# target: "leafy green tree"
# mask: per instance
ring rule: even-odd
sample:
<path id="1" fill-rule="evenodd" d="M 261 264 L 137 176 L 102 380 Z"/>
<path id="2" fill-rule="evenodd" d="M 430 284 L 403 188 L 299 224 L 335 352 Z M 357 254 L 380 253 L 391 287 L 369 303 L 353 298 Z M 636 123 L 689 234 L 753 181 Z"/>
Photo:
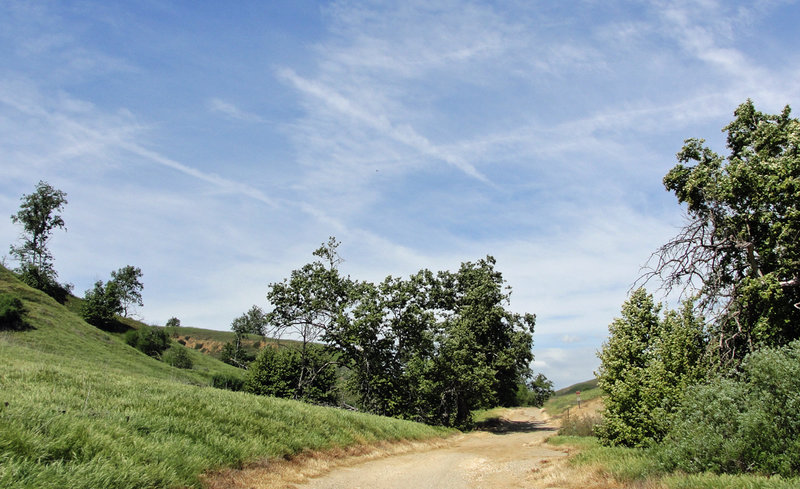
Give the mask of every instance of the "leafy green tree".
<path id="1" fill-rule="evenodd" d="M 553 382 L 546 378 L 543 374 L 540 373 L 525 383 L 518 384 L 517 400 L 517 404 L 524 406 L 529 406 L 542 407 L 547 400 L 555 393 L 553 386 Z"/>
<path id="2" fill-rule="evenodd" d="M 20 238 L 21 244 L 10 247 L 11 255 L 17 259 L 19 263 L 18 273 L 21 279 L 29 285 L 45 292 L 63 302 L 69 292 L 69 287 L 57 283 L 57 275 L 52 262 L 52 255 L 47 247 L 48 242 L 54 230 L 65 228 L 64 220 L 59 213 L 67 203 L 66 194 L 62 191 L 54 188 L 44 181 L 40 181 L 37 185 L 34 193 L 21 197 L 22 203 L 18 212 L 10 217 L 13 223 L 22 225 L 23 233 Z"/>
<path id="3" fill-rule="evenodd" d="M 301 358 L 300 369 L 295 388 L 297 392 L 304 392 L 305 386 L 314 375 L 314 367 L 311 361 L 314 352 L 309 352 L 309 346 L 316 342 L 330 342 L 335 334 L 334 327 L 344 317 L 345 311 L 351 299 L 352 282 L 339 274 L 338 267 L 342 262 L 337 250 L 340 244 L 333 236 L 327 243 L 323 243 L 313 254 L 318 259 L 297 270 L 292 271 L 290 277 L 280 282 L 270 284 L 266 298 L 273 308 L 266 316 L 266 321 L 272 329 L 272 335 L 277 338 L 287 335 L 299 340 L 301 344 L 299 352 Z"/>
<path id="4" fill-rule="evenodd" d="M 267 325 L 267 317 L 261 308 L 255 305 L 253 305 L 247 312 L 236 318 L 232 321 L 231 330 L 238 335 L 252 334 L 262 336 L 265 334 L 265 329 Z"/>
<path id="5" fill-rule="evenodd" d="M 181 323 L 179 319 L 176 317 L 171 317 L 166 323 L 166 327 L 171 328 L 176 328 L 180 327 Z"/>
<path id="6" fill-rule="evenodd" d="M 96 282 L 93 289 L 85 291 L 84 301 L 82 307 L 82 316 L 86 322 L 100 328 L 108 328 L 113 324 L 115 315 L 120 314 L 123 310 L 121 305 L 120 292 L 116 282 L 112 280 L 104 284 L 101 280 Z"/>
<path id="7" fill-rule="evenodd" d="M 715 318 L 711 326 L 717 358 L 721 367 L 737 362 L 750 352 L 764 346 L 782 345 L 800 337 L 800 330 L 796 326 L 800 321 L 800 239 L 800 120 L 790 117 L 790 107 L 775 115 L 760 113 L 750 100 L 736 108 L 734 120 L 726 127 L 728 156 L 722 156 L 708 148 L 703 139 L 689 139 L 677 156 L 679 162 L 664 178 L 664 184 L 686 207 L 689 222 L 680 233 L 656 252 L 651 263 L 652 272 L 643 278 L 659 277 L 670 287 L 690 286 L 699 290 L 700 307 Z"/>
<path id="8" fill-rule="evenodd" d="M 233 320 L 231 325 L 231 329 L 235 334 L 235 338 L 233 342 L 226 343 L 223 347 L 221 359 L 225 362 L 243 369 L 247 369 L 249 364 L 255 357 L 247 353 L 242 345 L 242 341 L 247 334 L 251 334 L 263 336 L 265 334 L 267 323 L 267 316 L 258 306 L 254 305 L 245 313 Z"/>
<path id="9" fill-rule="evenodd" d="M 142 274 L 141 268 L 128 265 L 118 270 L 111 272 L 111 281 L 115 282 L 119 297 L 122 315 L 128 318 L 129 310 L 133 305 L 143 306 L 142 294 L 143 286 L 141 282 Z"/>
<path id="10" fill-rule="evenodd" d="M 339 274 L 338 242 L 332 238 L 314 253 L 319 259 L 293 272 L 288 280 L 270 285 L 268 298 L 273 308 L 269 315 L 269 323 L 280 334 L 287 331 L 301 340 L 300 355 L 315 342 L 323 342 L 336 352 L 336 361 L 349 369 L 348 388 L 357 396 L 359 408 L 373 413 L 450 426 L 467 426 L 473 409 L 515 404 L 518 384 L 529 376 L 534 316 L 514 314 L 507 310 L 509 294 L 491 256 L 474 263 L 464 263 L 456 273 L 423 270 L 406 280 L 389 277 L 379 284 L 354 281 Z M 309 361 L 301 361 L 296 391 L 302 391 L 306 379 L 312 378 L 314 369 Z"/>
<path id="11" fill-rule="evenodd" d="M 615 319 L 609 327 L 609 338 L 598 355 L 601 361 L 598 373 L 599 385 L 606 394 L 603 422 L 597 429 L 598 437 L 605 443 L 613 445 L 643 446 L 663 438 L 669 428 L 669 423 L 687 387 L 704 379 L 702 356 L 706 347 L 703 331 L 703 321 L 695 316 L 690 302 L 686 303 L 680 313 L 668 311 L 662 320 L 659 316 L 661 305 L 654 303 L 652 295 L 640 288 L 634 291 L 622 307 L 621 316 Z"/>
<path id="12" fill-rule="evenodd" d="M 330 356 L 322 346 L 312 344 L 307 347 L 305 359 L 297 348 L 268 346 L 260 351 L 255 360 L 250 366 L 243 390 L 251 393 L 299 400 L 319 404 L 332 404 L 336 402 L 335 386 L 336 382 L 336 370 Z M 298 380 L 305 367 L 312 373 L 302 384 Z"/>

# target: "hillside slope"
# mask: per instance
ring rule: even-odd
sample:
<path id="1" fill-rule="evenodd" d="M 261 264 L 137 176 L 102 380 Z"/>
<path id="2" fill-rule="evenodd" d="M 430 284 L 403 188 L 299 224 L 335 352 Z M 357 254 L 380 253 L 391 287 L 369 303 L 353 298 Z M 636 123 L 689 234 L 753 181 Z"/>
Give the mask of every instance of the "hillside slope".
<path id="1" fill-rule="evenodd" d="M 209 372 L 178 370 L 126 346 L 118 337 L 93 327 L 49 297 L 20 283 L 9 271 L 0 266 L 0 292 L 11 293 L 23 301 L 29 328 L 21 331 L 0 331 L 0 488 L 134 488 L 201 487 L 202 473 L 226 467 L 236 467 L 267 458 L 282 458 L 310 449 L 325 449 L 381 440 L 414 439 L 445 435 L 449 432 L 413 423 L 217 389 L 207 387 Z M 219 369 L 232 368 L 208 357 Z"/>

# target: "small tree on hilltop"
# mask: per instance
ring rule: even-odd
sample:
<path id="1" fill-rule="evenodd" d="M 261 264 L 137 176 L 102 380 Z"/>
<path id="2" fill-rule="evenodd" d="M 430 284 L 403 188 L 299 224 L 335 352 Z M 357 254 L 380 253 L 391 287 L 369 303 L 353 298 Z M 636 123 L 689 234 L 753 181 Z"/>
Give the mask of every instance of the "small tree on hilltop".
<path id="1" fill-rule="evenodd" d="M 142 276 L 141 268 L 128 265 L 118 270 L 111 272 L 111 280 L 116 283 L 117 288 L 120 300 L 121 312 L 123 316 L 128 317 L 129 310 L 133 305 L 143 306 L 142 294 L 143 286 L 140 280 Z"/>
<path id="2" fill-rule="evenodd" d="M 37 185 L 35 192 L 21 198 L 22 203 L 18 212 L 10 217 L 13 223 L 23 225 L 23 232 L 20 245 L 10 247 L 11 255 L 19 261 L 19 267 L 17 271 L 24 282 L 33 287 L 43 291 L 63 302 L 69 291 L 69 287 L 59 285 L 56 280 L 57 274 L 52 263 L 52 255 L 46 246 L 54 229 L 65 228 L 64 220 L 59 213 L 67 203 L 66 195 L 63 191 L 55 189 L 44 181 L 40 181 Z"/>
<path id="3" fill-rule="evenodd" d="M 105 284 L 101 281 L 97 281 L 92 289 L 86 291 L 82 310 L 82 315 L 85 321 L 97 327 L 104 328 L 109 327 L 112 323 L 116 314 L 120 314 L 123 310 L 121 305 L 120 294 L 116 282 L 110 281 Z"/>

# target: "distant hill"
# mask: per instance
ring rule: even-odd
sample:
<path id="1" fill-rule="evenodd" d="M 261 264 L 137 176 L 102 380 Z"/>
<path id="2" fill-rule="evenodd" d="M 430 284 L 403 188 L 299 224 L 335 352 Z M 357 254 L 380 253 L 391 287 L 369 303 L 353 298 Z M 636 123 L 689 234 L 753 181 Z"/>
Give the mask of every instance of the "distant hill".
<path id="1" fill-rule="evenodd" d="M 587 402 L 602 397 L 602 391 L 598 386 L 598 379 L 587 380 L 559 390 L 545 403 L 544 408 L 550 415 L 555 416 L 559 415 L 568 408 L 577 405 L 577 392 L 580 392 L 580 397 L 582 402 Z"/>
<path id="2" fill-rule="evenodd" d="M 76 302 L 67 307 L 20 282 L 11 272 L 0 266 L 0 293 L 20 298 L 24 307 L 26 327 L 18 330 L 0 330 L 0 487 L 5 489 L 30 488 L 135 488 L 202 487 L 203 473 L 272 458 L 285 458 L 306 450 L 320 450 L 385 440 L 422 438 L 447 435 L 450 431 L 404 421 L 208 387 L 214 374 L 242 375 L 242 371 L 191 348 L 188 352 L 195 365 L 191 370 L 174 368 L 125 344 L 120 333 L 105 332 L 88 324 L 74 311 Z M 135 322 L 122 321 L 124 327 L 139 327 Z"/>

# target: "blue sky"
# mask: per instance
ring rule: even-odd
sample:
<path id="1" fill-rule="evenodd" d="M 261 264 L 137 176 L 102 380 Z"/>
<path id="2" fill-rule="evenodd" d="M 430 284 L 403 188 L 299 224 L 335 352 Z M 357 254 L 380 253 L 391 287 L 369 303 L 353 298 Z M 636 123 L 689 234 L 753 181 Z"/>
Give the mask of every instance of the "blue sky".
<path id="1" fill-rule="evenodd" d="M 74 283 L 78 295 L 125 264 L 142 267 L 145 304 L 137 313 L 147 322 L 161 324 L 174 315 L 186 325 L 223 330 L 253 303 L 265 307 L 266 287 L 312 259 L 311 252 L 333 234 L 342 242 L 343 271 L 358 279 L 380 281 L 387 275 L 406 276 L 422 268 L 455 270 L 461 263 L 492 254 L 512 289 L 511 309 L 538 314 L 533 365 L 561 387 L 591 377 L 609 325 L 651 252 L 677 232 L 683 211 L 660 184 L 686 137 L 701 137 L 724 153 L 722 130 L 736 106 L 751 97 L 760 110 L 777 113 L 785 104 L 796 105 L 800 94 L 800 7 L 796 1 L 694 1 L 322 2 L 18 1 L 0 1 L 0 216 L 10 216 L 41 178 L 69 194 L 64 217 L 69 231 L 56 233 L 50 245 L 61 280 Z M 0 243 L 15 244 L 21 229 L 0 218 Z"/>

